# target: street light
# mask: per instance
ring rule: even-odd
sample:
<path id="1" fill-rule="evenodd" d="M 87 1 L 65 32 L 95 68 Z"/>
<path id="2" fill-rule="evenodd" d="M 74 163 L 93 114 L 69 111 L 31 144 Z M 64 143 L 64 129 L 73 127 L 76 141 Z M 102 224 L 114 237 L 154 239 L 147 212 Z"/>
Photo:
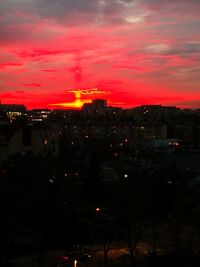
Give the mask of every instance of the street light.
<path id="1" fill-rule="evenodd" d="M 96 212 L 100 212 L 100 208 L 98 206 L 96 209 Z"/>

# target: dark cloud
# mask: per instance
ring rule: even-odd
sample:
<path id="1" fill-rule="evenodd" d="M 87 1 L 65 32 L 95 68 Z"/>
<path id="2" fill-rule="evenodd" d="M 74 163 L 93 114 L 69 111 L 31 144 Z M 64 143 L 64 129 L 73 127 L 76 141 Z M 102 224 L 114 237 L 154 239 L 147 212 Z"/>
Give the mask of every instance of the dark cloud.
<path id="1" fill-rule="evenodd" d="M 28 14 L 28 13 L 33 14 L 42 18 L 52 18 L 56 20 L 61 21 L 61 20 L 70 22 L 71 18 L 76 18 L 77 20 L 73 19 L 73 23 L 75 24 L 80 22 L 80 20 L 83 20 L 83 16 L 90 22 L 96 22 L 97 16 L 108 15 L 118 15 L 127 7 L 124 4 L 132 2 L 129 0 L 84 0 L 51 0 L 34 0 L 30 1 L 16 0 L 1 0 L 0 4 L 1 8 L 0 14 L 19 13 L 17 12 Z"/>
<path id="2" fill-rule="evenodd" d="M 170 45 L 162 44 L 157 44 L 151 45 L 146 47 L 147 51 L 153 54 L 161 55 L 174 55 L 187 56 L 187 54 L 190 58 L 192 55 L 190 54 L 193 54 L 200 55 L 200 41 L 193 41 L 183 42 L 177 41 L 177 42 Z"/>
<path id="3" fill-rule="evenodd" d="M 0 43 L 3 44 L 7 44 L 9 42 L 16 42 L 18 40 L 20 43 L 20 40 L 31 40 L 30 37 L 30 31 L 29 31 L 22 29 L 16 29 L 16 27 L 14 24 L 13 26 L 8 28 L 9 27 L 2 28 L 0 25 L 0 37 L 1 35 Z"/>
<path id="4" fill-rule="evenodd" d="M 171 16 L 178 13 L 182 13 L 186 16 L 196 14 L 200 14 L 200 0 L 161 0 L 89 0 L 32 0 L 28 1 L 20 0 L 1 0 L 0 7 L 0 14 L 6 16 L 3 21 L 7 24 L 15 24 L 20 25 L 29 21 L 45 19 L 50 19 L 62 23 L 67 23 L 67 28 L 71 25 L 80 25 L 83 23 L 91 24 L 96 23 L 125 23 L 123 17 L 124 13 L 128 12 L 131 14 L 138 14 L 141 10 L 154 11 L 159 17 L 159 14 L 167 13 Z M 133 2 L 133 6 L 129 5 Z M 163 19 L 161 15 L 159 19 Z M 0 25 L 4 25 L 2 21 Z M 17 16 L 20 15 L 20 18 Z"/>
<path id="5" fill-rule="evenodd" d="M 166 52 L 164 53 L 169 54 L 185 55 L 189 54 L 190 55 L 188 56 L 192 56 L 190 54 L 194 53 L 196 53 L 200 54 L 200 42 L 188 42 L 186 43 L 181 43 L 176 45 L 170 49 Z"/>
<path id="6" fill-rule="evenodd" d="M 197 8 L 200 7 L 200 3 L 199 0 L 175 0 L 177 1 L 171 0 L 136 0 L 137 4 L 138 2 L 140 6 L 147 8 L 151 10 L 162 12 L 166 12 L 171 11 L 169 12 L 176 11 L 182 12 L 184 11 L 188 11 L 184 14 L 187 15 L 191 10 L 194 12 L 200 13 L 200 10 Z"/>

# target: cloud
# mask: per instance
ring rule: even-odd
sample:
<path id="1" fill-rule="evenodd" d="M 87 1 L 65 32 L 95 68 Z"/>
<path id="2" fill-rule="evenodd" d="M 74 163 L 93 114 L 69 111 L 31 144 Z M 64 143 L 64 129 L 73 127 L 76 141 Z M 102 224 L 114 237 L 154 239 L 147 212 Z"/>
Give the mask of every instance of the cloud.
<path id="1" fill-rule="evenodd" d="M 57 72 L 57 69 L 42 69 L 39 71 L 51 73 Z"/>
<path id="2" fill-rule="evenodd" d="M 149 70 L 145 67 L 137 66 L 135 66 L 131 64 L 117 64 L 112 66 L 117 69 L 123 69 L 137 71 L 145 71 Z"/>
<path id="3" fill-rule="evenodd" d="M 50 18 L 56 21 L 63 22 L 61 23 L 67 22 L 74 25 L 85 22 L 92 23 L 98 23 L 101 18 L 105 21 L 117 21 L 115 17 L 119 17 L 124 10 L 128 8 L 127 5 L 133 1 L 123 0 L 120 1 L 116 0 L 73 0 L 75 1 L 67 0 L 34 0 L 30 1 L 18 0 L 1 0 L 1 9 L 0 13 L 3 14 L 21 13 L 22 14 L 34 14 L 34 16 L 43 19 Z M 14 21 L 14 18 L 11 20 Z"/>
<path id="4" fill-rule="evenodd" d="M 177 1 L 169 0 L 136 0 L 136 2 L 138 2 L 140 6 L 149 10 L 167 14 L 171 13 L 171 14 L 175 13 L 175 12 L 180 14 L 181 13 L 186 12 L 185 15 L 192 15 L 190 12 L 197 14 L 200 14 L 200 10 L 198 8 L 200 7 L 200 3 L 199 0 L 189 0 L 191 1 L 185 0 L 175 0 Z"/>
<path id="5" fill-rule="evenodd" d="M 28 84 L 23 84 L 24 87 L 41 87 L 42 85 L 43 84 L 35 83 L 26 83 Z"/>
<path id="6" fill-rule="evenodd" d="M 162 44 L 158 44 L 148 45 L 146 48 L 146 49 L 154 53 L 164 53 L 170 49 L 169 45 L 168 44 L 164 44 L 160 43 Z"/>
<path id="7" fill-rule="evenodd" d="M 183 43 L 179 43 L 172 48 L 168 50 L 168 53 L 171 54 L 187 54 L 196 53 L 200 54 L 200 42 L 196 41 L 190 41 Z"/>
<path id="8" fill-rule="evenodd" d="M 98 88 L 91 88 L 87 89 L 79 89 L 69 90 L 68 92 L 76 94 L 78 93 L 82 95 L 94 95 L 103 94 L 107 94 L 108 92 L 109 91 L 105 91 Z"/>
<path id="9" fill-rule="evenodd" d="M 20 67 L 24 65 L 21 63 L 16 63 L 8 62 L 6 63 L 0 63 L 0 70 L 1 68 L 14 67 Z"/>
<path id="10" fill-rule="evenodd" d="M 12 51 L 12 52 L 22 58 L 39 58 L 43 56 L 51 56 L 63 54 L 72 52 L 73 50 L 74 49 L 68 50 L 64 50 L 42 49 L 22 49 L 24 50 Z"/>

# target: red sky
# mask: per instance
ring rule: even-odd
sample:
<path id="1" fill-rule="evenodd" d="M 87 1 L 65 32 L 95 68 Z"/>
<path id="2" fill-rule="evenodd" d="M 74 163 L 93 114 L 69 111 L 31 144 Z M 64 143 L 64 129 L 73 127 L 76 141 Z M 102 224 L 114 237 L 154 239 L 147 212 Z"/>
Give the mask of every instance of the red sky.
<path id="1" fill-rule="evenodd" d="M 144 104 L 176 105 L 180 107 L 200 108 L 200 4 L 199 0 L 70 0 L 0 0 L 0 99 L 2 103 L 23 103 L 29 108 L 53 107 L 49 104 L 67 103 L 71 107 L 75 101 L 75 93 L 70 91 L 77 88 L 83 90 L 80 101 L 88 101 L 94 98 L 106 98 L 109 105 L 120 106 L 126 108 Z"/>

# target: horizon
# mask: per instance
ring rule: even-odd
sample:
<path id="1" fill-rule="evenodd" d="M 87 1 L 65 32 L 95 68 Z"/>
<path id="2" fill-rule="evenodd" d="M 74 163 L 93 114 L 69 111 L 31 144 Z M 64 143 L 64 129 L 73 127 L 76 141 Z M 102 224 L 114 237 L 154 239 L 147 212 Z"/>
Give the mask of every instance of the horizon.
<path id="1" fill-rule="evenodd" d="M 2 103 L 1 99 L 0 101 L 0 108 L 2 104 L 3 105 L 11 105 L 16 106 L 14 105 L 20 106 L 24 106 L 26 109 L 26 111 L 37 110 L 45 110 L 54 111 L 58 110 L 69 111 L 73 110 L 74 111 L 82 111 L 83 106 L 79 107 L 56 107 L 58 108 L 42 107 L 43 106 L 36 108 L 27 108 L 27 106 L 25 104 L 21 103 Z M 108 103 L 107 102 L 107 107 L 101 108 L 99 109 L 117 108 L 121 109 L 122 110 L 126 110 L 133 109 L 135 108 L 149 106 L 147 107 L 155 106 L 159 106 L 162 108 L 176 108 L 182 110 L 188 110 L 195 111 L 200 109 L 200 108 L 189 108 L 179 107 L 175 105 L 164 105 L 157 103 L 159 104 L 148 104 L 132 106 L 127 108 L 119 107 L 121 106 L 116 106 L 108 105 Z M 101 99 L 97 98 L 99 99 L 92 99 L 95 100 L 104 100 L 108 101 L 105 99 Z M 92 102 L 85 102 L 87 103 L 92 104 Z"/>

